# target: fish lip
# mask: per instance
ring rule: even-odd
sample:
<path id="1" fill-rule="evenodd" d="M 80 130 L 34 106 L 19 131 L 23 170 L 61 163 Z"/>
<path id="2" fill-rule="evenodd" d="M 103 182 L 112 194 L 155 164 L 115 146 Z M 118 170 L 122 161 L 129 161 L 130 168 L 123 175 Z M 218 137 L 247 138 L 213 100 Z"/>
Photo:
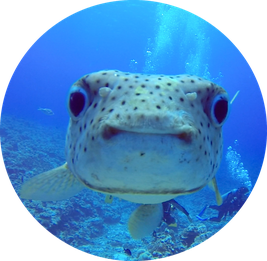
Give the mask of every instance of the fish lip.
<path id="1" fill-rule="evenodd" d="M 122 132 L 126 132 L 125 131 L 117 129 L 117 128 L 110 126 L 106 126 L 104 129 L 103 133 L 102 131 L 102 136 L 104 140 L 109 140 L 113 137 L 117 135 Z"/>
<path id="2" fill-rule="evenodd" d="M 109 140 L 121 133 L 132 133 L 148 135 L 168 135 L 177 137 L 178 139 L 183 141 L 187 143 L 189 143 L 192 141 L 193 137 L 193 132 L 187 131 L 182 131 L 179 133 L 146 133 L 131 131 L 126 130 L 122 130 L 112 126 L 106 126 L 103 131 L 102 134 L 103 139 L 105 140 Z"/>

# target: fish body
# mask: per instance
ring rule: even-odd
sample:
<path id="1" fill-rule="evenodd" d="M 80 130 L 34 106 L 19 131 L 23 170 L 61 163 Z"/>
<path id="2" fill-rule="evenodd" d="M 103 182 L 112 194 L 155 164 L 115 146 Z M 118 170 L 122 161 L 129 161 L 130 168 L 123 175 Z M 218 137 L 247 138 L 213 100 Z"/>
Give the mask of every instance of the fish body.
<path id="1" fill-rule="evenodd" d="M 216 175 L 222 156 L 222 132 L 221 127 L 227 115 L 228 97 L 224 89 L 206 80 L 195 76 L 185 75 L 168 76 L 164 75 L 149 75 L 125 73 L 118 71 L 102 71 L 84 76 L 70 88 L 68 108 L 71 116 L 67 135 L 65 152 L 69 169 L 81 182 L 91 189 L 116 196 L 137 203 L 157 203 L 166 201 L 179 195 L 194 192 L 204 187 Z M 222 101 L 223 119 L 217 119 L 214 115 L 214 103 L 217 99 Z M 74 97 L 79 94 L 84 96 L 85 104 L 76 117 L 79 97 Z"/>
<path id="2" fill-rule="evenodd" d="M 133 202 L 144 204 L 137 209 L 130 218 L 128 226 L 131 234 L 134 238 L 141 238 L 147 234 L 152 233 L 163 217 L 161 203 L 169 200 L 178 196 L 196 192 L 211 182 L 215 189 L 218 205 L 222 202 L 216 183 L 215 176 L 221 162 L 223 149 L 222 126 L 227 118 L 229 109 L 229 101 L 227 92 L 221 87 L 209 81 L 197 76 L 187 75 L 152 75 L 122 72 L 117 70 L 109 70 L 92 73 L 84 76 L 72 85 L 69 92 L 67 105 L 70 117 L 65 146 L 66 163 L 57 168 L 38 175 L 27 181 L 23 184 L 20 193 L 21 198 L 40 200 L 59 200 L 68 198 L 87 188 L 109 195 L 110 203 L 114 196 Z"/>
<path id="3" fill-rule="evenodd" d="M 42 112 L 47 115 L 51 115 L 50 116 L 54 115 L 54 113 L 51 109 L 45 108 L 39 108 L 38 110 Z"/>

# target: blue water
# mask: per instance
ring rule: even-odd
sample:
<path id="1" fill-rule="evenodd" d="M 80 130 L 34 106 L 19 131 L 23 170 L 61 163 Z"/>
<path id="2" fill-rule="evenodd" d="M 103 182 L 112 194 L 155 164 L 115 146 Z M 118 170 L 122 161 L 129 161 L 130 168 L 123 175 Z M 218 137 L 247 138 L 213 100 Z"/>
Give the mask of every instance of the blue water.
<path id="1" fill-rule="evenodd" d="M 152 2 L 124 1 L 100 5 L 84 10 L 65 19 L 46 32 L 27 52 L 16 69 L 7 90 L 2 110 L 1 133 L 3 154 L 8 173 L 16 190 L 18 191 L 23 174 L 34 174 L 47 170 L 64 162 L 64 136 L 69 118 L 66 106 L 66 101 L 69 88 L 77 79 L 88 73 L 105 69 L 116 69 L 124 71 L 163 74 L 194 74 L 208 79 L 224 87 L 232 98 L 239 89 L 240 93 L 232 105 L 230 115 L 223 128 L 224 136 L 224 156 L 221 167 L 217 175 L 220 190 L 224 192 L 248 183 L 251 190 L 254 186 L 261 169 L 266 145 L 266 117 L 262 96 L 253 72 L 240 52 L 222 33 L 205 21 L 192 14 L 178 8 Z M 38 208 L 30 203 L 24 202 L 40 223 L 61 239 L 78 248 L 90 253 L 101 255 L 101 250 L 97 250 L 87 242 L 80 243 L 69 241 L 59 231 L 64 229 L 57 225 L 62 218 L 62 212 L 58 211 L 51 216 L 55 217 L 53 230 L 45 221 L 40 211 L 50 211 L 53 206 L 49 203 L 49 208 L 44 204 Z M 103 207 L 101 202 L 102 198 L 95 195 L 99 210 L 98 215 L 94 213 L 95 218 L 105 215 L 110 207 L 119 208 L 122 204 L 134 209 L 134 205 L 129 203 L 117 203 Z M 37 110 L 40 107 L 52 109 L 55 114 L 51 117 Z M 98 230 L 95 237 L 105 235 L 106 227 L 101 228 L 96 226 Z M 35 163 L 27 161 L 27 156 L 34 156 L 34 150 L 38 158 Z M 119 257 L 112 253 L 106 257 L 122 259 L 123 254 Z M 137 243 L 132 243 L 132 248 L 139 249 Z M 122 222 L 127 222 L 128 211 Z M 186 206 L 193 211 L 194 206 Z M 132 258 L 124 255 L 125 260 Z M 119 217 L 113 221 L 119 223 Z M 47 155 L 52 158 L 47 161 Z M 88 205 L 94 203 L 86 201 Z M 125 231 L 115 227 L 119 231 Z"/>

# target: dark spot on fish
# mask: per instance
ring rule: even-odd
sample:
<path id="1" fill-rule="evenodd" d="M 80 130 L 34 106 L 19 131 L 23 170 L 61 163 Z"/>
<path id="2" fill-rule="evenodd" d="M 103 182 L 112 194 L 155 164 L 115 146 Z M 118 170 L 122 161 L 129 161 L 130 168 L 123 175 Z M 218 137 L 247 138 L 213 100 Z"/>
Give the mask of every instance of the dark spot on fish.
<path id="1" fill-rule="evenodd" d="M 121 105 L 124 105 L 125 103 L 125 101 L 123 101 L 122 100 Z"/>
<path id="2" fill-rule="evenodd" d="M 93 107 L 96 108 L 97 107 L 97 103 L 95 103 Z"/>
<path id="3" fill-rule="evenodd" d="M 137 110 L 139 108 L 135 107 L 134 106 L 134 110 Z"/>
<path id="4" fill-rule="evenodd" d="M 171 86 L 171 83 L 167 83 L 168 86 Z"/>
<path id="5" fill-rule="evenodd" d="M 183 102 L 185 100 L 182 98 L 180 98 L 180 101 Z"/>
<path id="6" fill-rule="evenodd" d="M 158 104 L 156 107 L 157 109 L 161 109 L 161 108 Z"/>
<path id="7" fill-rule="evenodd" d="M 145 88 L 145 85 L 143 84 L 140 86 L 143 88 Z"/>
<path id="8" fill-rule="evenodd" d="M 158 85 L 154 86 L 157 88 L 155 89 L 160 89 L 160 86 Z"/>
<path id="9" fill-rule="evenodd" d="M 109 111 L 110 113 L 115 109 L 110 109 Z"/>
<path id="10" fill-rule="evenodd" d="M 123 87 L 119 86 L 118 85 L 117 89 L 121 89 Z"/>
<path id="11" fill-rule="evenodd" d="M 107 83 L 106 82 L 105 87 L 109 87 L 109 83 Z"/>
<path id="12" fill-rule="evenodd" d="M 184 83 L 184 81 L 182 80 L 179 82 Z"/>
<path id="13" fill-rule="evenodd" d="M 191 80 L 191 83 L 195 83 L 195 81 L 193 80 Z"/>
<path id="14" fill-rule="evenodd" d="M 172 98 L 173 97 L 169 96 L 169 99 L 172 100 Z"/>
<path id="15" fill-rule="evenodd" d="M 85 148 L 84 146 L 84 152 L 88 151 L 87 150 L 86 146 Z"/>
<path id="16" fill-rule="evenodd" d="M 140 156 L 144 156 L 146 154 L 144 152 L 140 152 Z"/>

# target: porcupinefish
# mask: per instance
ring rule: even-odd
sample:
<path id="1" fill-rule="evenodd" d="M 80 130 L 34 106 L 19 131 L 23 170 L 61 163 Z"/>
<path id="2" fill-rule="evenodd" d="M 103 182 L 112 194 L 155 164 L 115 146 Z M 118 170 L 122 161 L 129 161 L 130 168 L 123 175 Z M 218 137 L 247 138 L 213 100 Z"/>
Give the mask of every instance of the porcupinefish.
<path id="1" fill-rule="evenodd" d="M 128 225 L 131 235 L 135 238 L 139 238 L 153 231 L 162 219 L 162 202 L 169 200 L 177 196 L 195 192 L 201 189 L 211 182 L 215 188 L 217 203 L 221 204 L 221 198 L 216 184 L 215 175 L 221 162 L 223 149 L 222 126 L 227 118 L 229 109 L 229 101 L 227 92 L 221 87 L 209 81 L 199 77 L 190 75 L 152 75 L 122 72 L 117 70 L 109 70 L 92 73 L 84 76 L 72 85 L 69 92 L 67 105 L 70 117 L 66 138 L 65 153 L 67 163 L 57 168 L 38 175 L 27 181 L 23 184 L 20 193 L 21 198 L 47 201 L 67 199 L 86 188 L 133 202 L 142 204 L 131 217 Z M 147 231 L 142 233 L 145 226 Z M 151 226 L 147 226 L 148 219 Z"/>

